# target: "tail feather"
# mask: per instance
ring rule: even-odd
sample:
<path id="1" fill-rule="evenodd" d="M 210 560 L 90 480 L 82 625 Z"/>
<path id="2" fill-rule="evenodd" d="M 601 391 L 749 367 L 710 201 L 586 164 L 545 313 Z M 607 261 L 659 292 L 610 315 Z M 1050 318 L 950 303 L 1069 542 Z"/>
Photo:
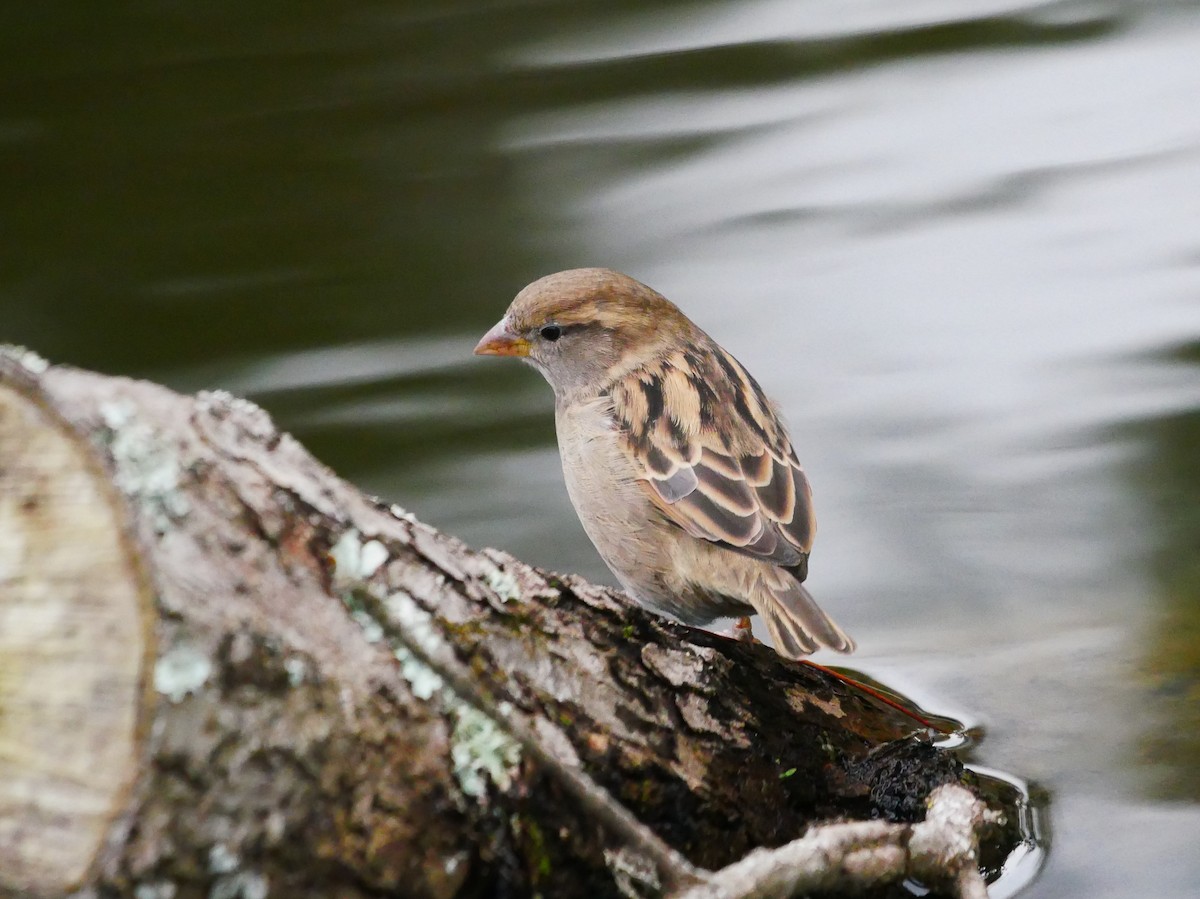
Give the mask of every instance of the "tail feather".
<path id="1" fill-rule="evenodd" d="M 776 583 L 762 583 L 762 589 L 758 592 L 763 601 L 755 604 L 767 627 L 780 654 L 796 659 L 810 654 L 822 646 L 844 653 L 852 652 L 855 647 L 854 641 L 820 608 L 804 586 L 789 577 Z"/>

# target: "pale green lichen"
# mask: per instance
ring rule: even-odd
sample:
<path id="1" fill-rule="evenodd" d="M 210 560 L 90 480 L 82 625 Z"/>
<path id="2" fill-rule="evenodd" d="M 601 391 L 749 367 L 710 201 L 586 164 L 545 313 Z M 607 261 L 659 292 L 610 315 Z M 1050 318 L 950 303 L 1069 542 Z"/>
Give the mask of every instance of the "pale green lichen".
<path id="1" fill-rule="evenodd" d="M 488 573 L 485 580 L 502 602 L 520 599 L 521 595 L 519 584 L 513 573 L 496 568 Z"/>
<path id="2" fill-rule="evenodd" d="M 182 645 L 173 648 L 161 656 L 156 663 L 154 671 L 154 685 L 156 690 L 167 697 L 174 703 L 178 703 L 188 695 L 198 692 L 211 675 L 213 666 L 209 656 L 192 646 Z"/>
<path id="3" fill-rule="evenodd" d="M 213 874 L 228 874 L 237 870 L 240 860 L 238 856 L 223 843 L 216 843 L 209 849 L 208 866 L 209 872 Z"/>
<path id="4" fill-rule="evenodd" d="M 102 403 L 99 408 L 106 430 L 104 437 L 116 469 L 114 482 L 122 493 L 141 502 L 157 533 L 165 533 L 171 520 L 184 517 L 190 510 L 190 504 L 179 488 L 181 468 L 176 453 L 166 444 L 149 424 L 137 420 L 137 407 L 127 399 Z"/>
<path id="5" fill-rule="evenodd" d="M 353 610 L 349 613 L 362 630 L 365 638 L 368 642 L 373 644 L 382 641 L 385 635 L 383 627 L 366 610 Z"/>
<path id="6" fill-rule="evenodd" d="M 334 579 L 335 583 L 339 590 L 341 599 L 351 618 L 360 628 L 367 641 L 374 644 L 383 641 L 386 635 L 383 627 L 368 610 L 364 608 L 356 592 L 361 586 L 359 582 L 348 579 L 345 575 L 346 570 L 355 564 L 356 559 L 352 558 L 337 566 Z M 337 571 L 341 571 L 344 575 L 338 578 Z M 343 560 L 346 551 L 343 545 Z"/>
<path id="7" fill-rule="evenodd" d="M 520 760 L 520 746 L 490 718 L 455 696 L 451 710 L 456 720 L 451 736 L 451 757 L 454 773 L 464 795 L 480 797 L 486 794 L 488 776 L 502 792 L 510 787 Z"/>
<path id="8" fill-rule="evenodd" d="M 428 701 L 445 686 L 445 682 L 435 671 L 415 657 L 410 650 L 402 646 L 397 646 L 393 651 L 394 657 L 399 661 L 401 668 L 401 674 L 409 684 L 414 696 L 424 701 Z"/>
<path id="9" fill-rule="evenodd" d="M 343 534 L 330 550 L 330 556 L 334 564 L 334 584 L 341 594 L 341 598 L 351 617 L 361 628 L 368 642 L 377 643 L 383 640 L 385 635 L 383 627 L 363 606 L 355 591 L 363 588 L 363 579 L 379 567 L 378 554 L 375 550 L 365 551 L 367 546 L 374 544 L 382 549 L 382 544 L 372 541 L 365 545 L 361 542 L 359 533 L 351 528 Z"/>
<path id="10" fill-rule="evenodd" d="M 455 721 L 451 736 L 451 757 L 454 774 L 463 794 L 477 798 L 485 795 L 488 777 L 502 791 L 511 786 L 521 754 L 521 746 L 489 717 L 461 699 L 451 688 L 445 687 L 441 677 L 418 659 L 405 646 L 396 645 L 394 651 L 402 666 L 402 672 L 419 698 L 430 699 L 440 690 L 440 698 Z M 400 625 L 407 638 L 426 655 L 435 656 L 446 648 L 445 640 L 438 632 L 431 616 L 404 592 L 395 592 L 383 600 L 389 612 Z"/>
<path id="11" fill-rule="evenodd" d="M 308 665 L 303 659 L 296 657 L 290 657 L 284 660 L 283 664 L 288 680 L 290 686 L 294 688 L 299 686 L 305 682 L 308 672 Z"/>
<path id="12" fill-rule="evenodd" d="M 334 564 L 334 578 L 335 586 L 342 588 L 352 586 L 360 579 L 358 573 L 361 562 L 362 544 L 357 530 L 351 529 L 343 533 L 330 549 L 329 556 Z"/>
<path id="13" fill-rule="evenodd" d="M 388 549 L 379 541 L 373 539 L 363 543 L 358 530 L 350 529 L 343 534 L 331 549 L 330 555 L 335 565 L 335 580 L 340 584 L 353 584 L 371 578 L 388 559 Z"/>
<path id="14" fill-rule="evenodd" d="M 360 563 L 360 576 L 365 579 L 371 577 L 388 559 L 388 552 L 385 546 L 378 540 L 371 540 L 362 545 Z"/>
<path id="15" fill-rule="evenodd" d="M 241 871 L 234 874 L 218 878 L 214 883 L 209 892 L 209 899 L 266 899 L 269 894 L 269 881 L 263 874 L 253 871 Z"/>
<path id="16" fill-rule="evenodd" d="M 431 615 L 417 604 L 413 598 L 401 590 L 388 595 L 384 600 L 384 604 L 389 613 L 397 622 L 402 629 L 408 641 L 414 643 L 416 647 L 427 655 L 434 655 L 444 650 L 446 646 L 445 640 L 438 631 Z"/>
<path id="17" fill-rule="evenodd" d="M 177 886 L 172 882 L 163 880 L 149 883 L 138 884 L 134 890 L 134 899 L 174 899 L 177 892 Z"/>
<path id="18" fill-rule="evenodd" d="M 430 614 L 405 592 L 397 591 L 381 598 L 383 606 L 404 637 L 390 639 L 391 649 L 414 696 L 424 701 L 439 699 L 454 723 L 451 734 L 451 759 L 453 771 L 464 795 L 478 798 L 485 795 L 489 780 L 503 791 L 511 786 L 521 754 L 521 746 L 490 718 L 459 697 L 445 682 L 444 678 L 421 658 L 435 658 L 449 649 Z M 379 587 L 363 583 L 386 560 L 386 550 L 376 540 L 363 544 L 357 531 L 349 530 L 340 537 L 330 551 L 335 567 L 334 582 L 348 611 L 371 643 L 385 638 L 384 628 L 364 605 L 362 594 L 379 597 Z M 371 543 L 377 544 L 384 554 L 367 549 Z"/>
<path id="19" fill-rule="evenodd" d="M 6 344 L 0 346 L 0 355 L 11 358 L 32 374 L 39 375 L 47 371 L 50 365 L 48 361 L 35 352 L 23 346 Z"/>

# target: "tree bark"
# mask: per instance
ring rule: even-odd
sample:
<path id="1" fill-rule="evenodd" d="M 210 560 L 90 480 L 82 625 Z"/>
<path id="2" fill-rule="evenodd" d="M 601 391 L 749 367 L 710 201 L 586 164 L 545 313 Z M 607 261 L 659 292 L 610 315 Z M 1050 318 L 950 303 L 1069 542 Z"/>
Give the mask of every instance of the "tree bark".
<path id="1" fill-rule="evenodd" d="M 54 366 L 11 348 L 0 356 L 0 896 L 135 896 L 141 899 L 403 895 L 417 897 L 604 896 L 680 889 L 762 847 L 780 847 L 828 817 L 920 821 L 931 789 L 965 780 L 961 764 L 911 719 L 817 668 L 780 659 L 772 652 L 677 626 L 633 607 L 617 592 L 535 569 L 495 550 L 476 551 L 336 478 L 253 404 L 216 392 L 186 398 L 157 385 Z M 900 890 L 894 876 L 874 886 L 877 896 Z"/>

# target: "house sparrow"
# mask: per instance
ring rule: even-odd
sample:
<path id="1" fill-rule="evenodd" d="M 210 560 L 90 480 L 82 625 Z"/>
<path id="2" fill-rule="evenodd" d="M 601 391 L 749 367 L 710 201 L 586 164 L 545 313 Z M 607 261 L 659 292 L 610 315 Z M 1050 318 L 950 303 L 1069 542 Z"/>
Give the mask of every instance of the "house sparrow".
<path id="1" fill-rule="evenodd" d="M 704 624 L 719 616 L 761 614 L 779 653 L 795 660 L 823 646 L 850 653 L 854 643 L 817 605 L 803 585 L 815 529 L 810 488 L 777 411 L 743 367 L 662 295 L 624 274 L 596 267 L 551 274 L 522 289 L 500 321 L 477 343 L 476 355 L 519 356 L 539 370 L 554 389 L 557 437 L 568 492 L 586 532 L 621 584 L 637 603 L 690 624 Z"/>

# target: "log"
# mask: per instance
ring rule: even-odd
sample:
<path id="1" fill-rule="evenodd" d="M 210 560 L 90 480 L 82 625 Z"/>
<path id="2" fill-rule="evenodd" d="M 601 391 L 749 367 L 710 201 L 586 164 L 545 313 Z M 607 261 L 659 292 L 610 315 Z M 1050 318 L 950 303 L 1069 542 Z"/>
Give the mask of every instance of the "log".
<path id="1" fill-rule="evenodd" d="M 925 727 L 819 668 L 785 661 L 769 650 L 680 627 L 629 605 L 621 593 L 536 569 L 498 550 L 477 551 L 340 480 L 251 403 L 215 391 L 184 397 L 155 384 L 49 365 L 32 353 L 11 347 L 0 352 L 0 897 L 132 896 L 138 899 L 413 896 L 787 895 L 796 889 L 864 887 L 874 896 L 903 895 L 899 882 L 924 864 L 924 880 L 950 894 L 979 895 L 978 830 L 1005 809 L 960 788 L 973 782 L 954 755 L 934 748 Z M 838 879 L 779 880 L 780 862 L 761 853 L 810 835 L 791 856 L 800 859 L 828 819 L 877 819 L 862 852 L 888 845 L 875 867 L 840 862 Z M 930 793 L 949 784 L 971 810 L 953 833 L 966 842 L 940 875 L 914 853 Z"/>

